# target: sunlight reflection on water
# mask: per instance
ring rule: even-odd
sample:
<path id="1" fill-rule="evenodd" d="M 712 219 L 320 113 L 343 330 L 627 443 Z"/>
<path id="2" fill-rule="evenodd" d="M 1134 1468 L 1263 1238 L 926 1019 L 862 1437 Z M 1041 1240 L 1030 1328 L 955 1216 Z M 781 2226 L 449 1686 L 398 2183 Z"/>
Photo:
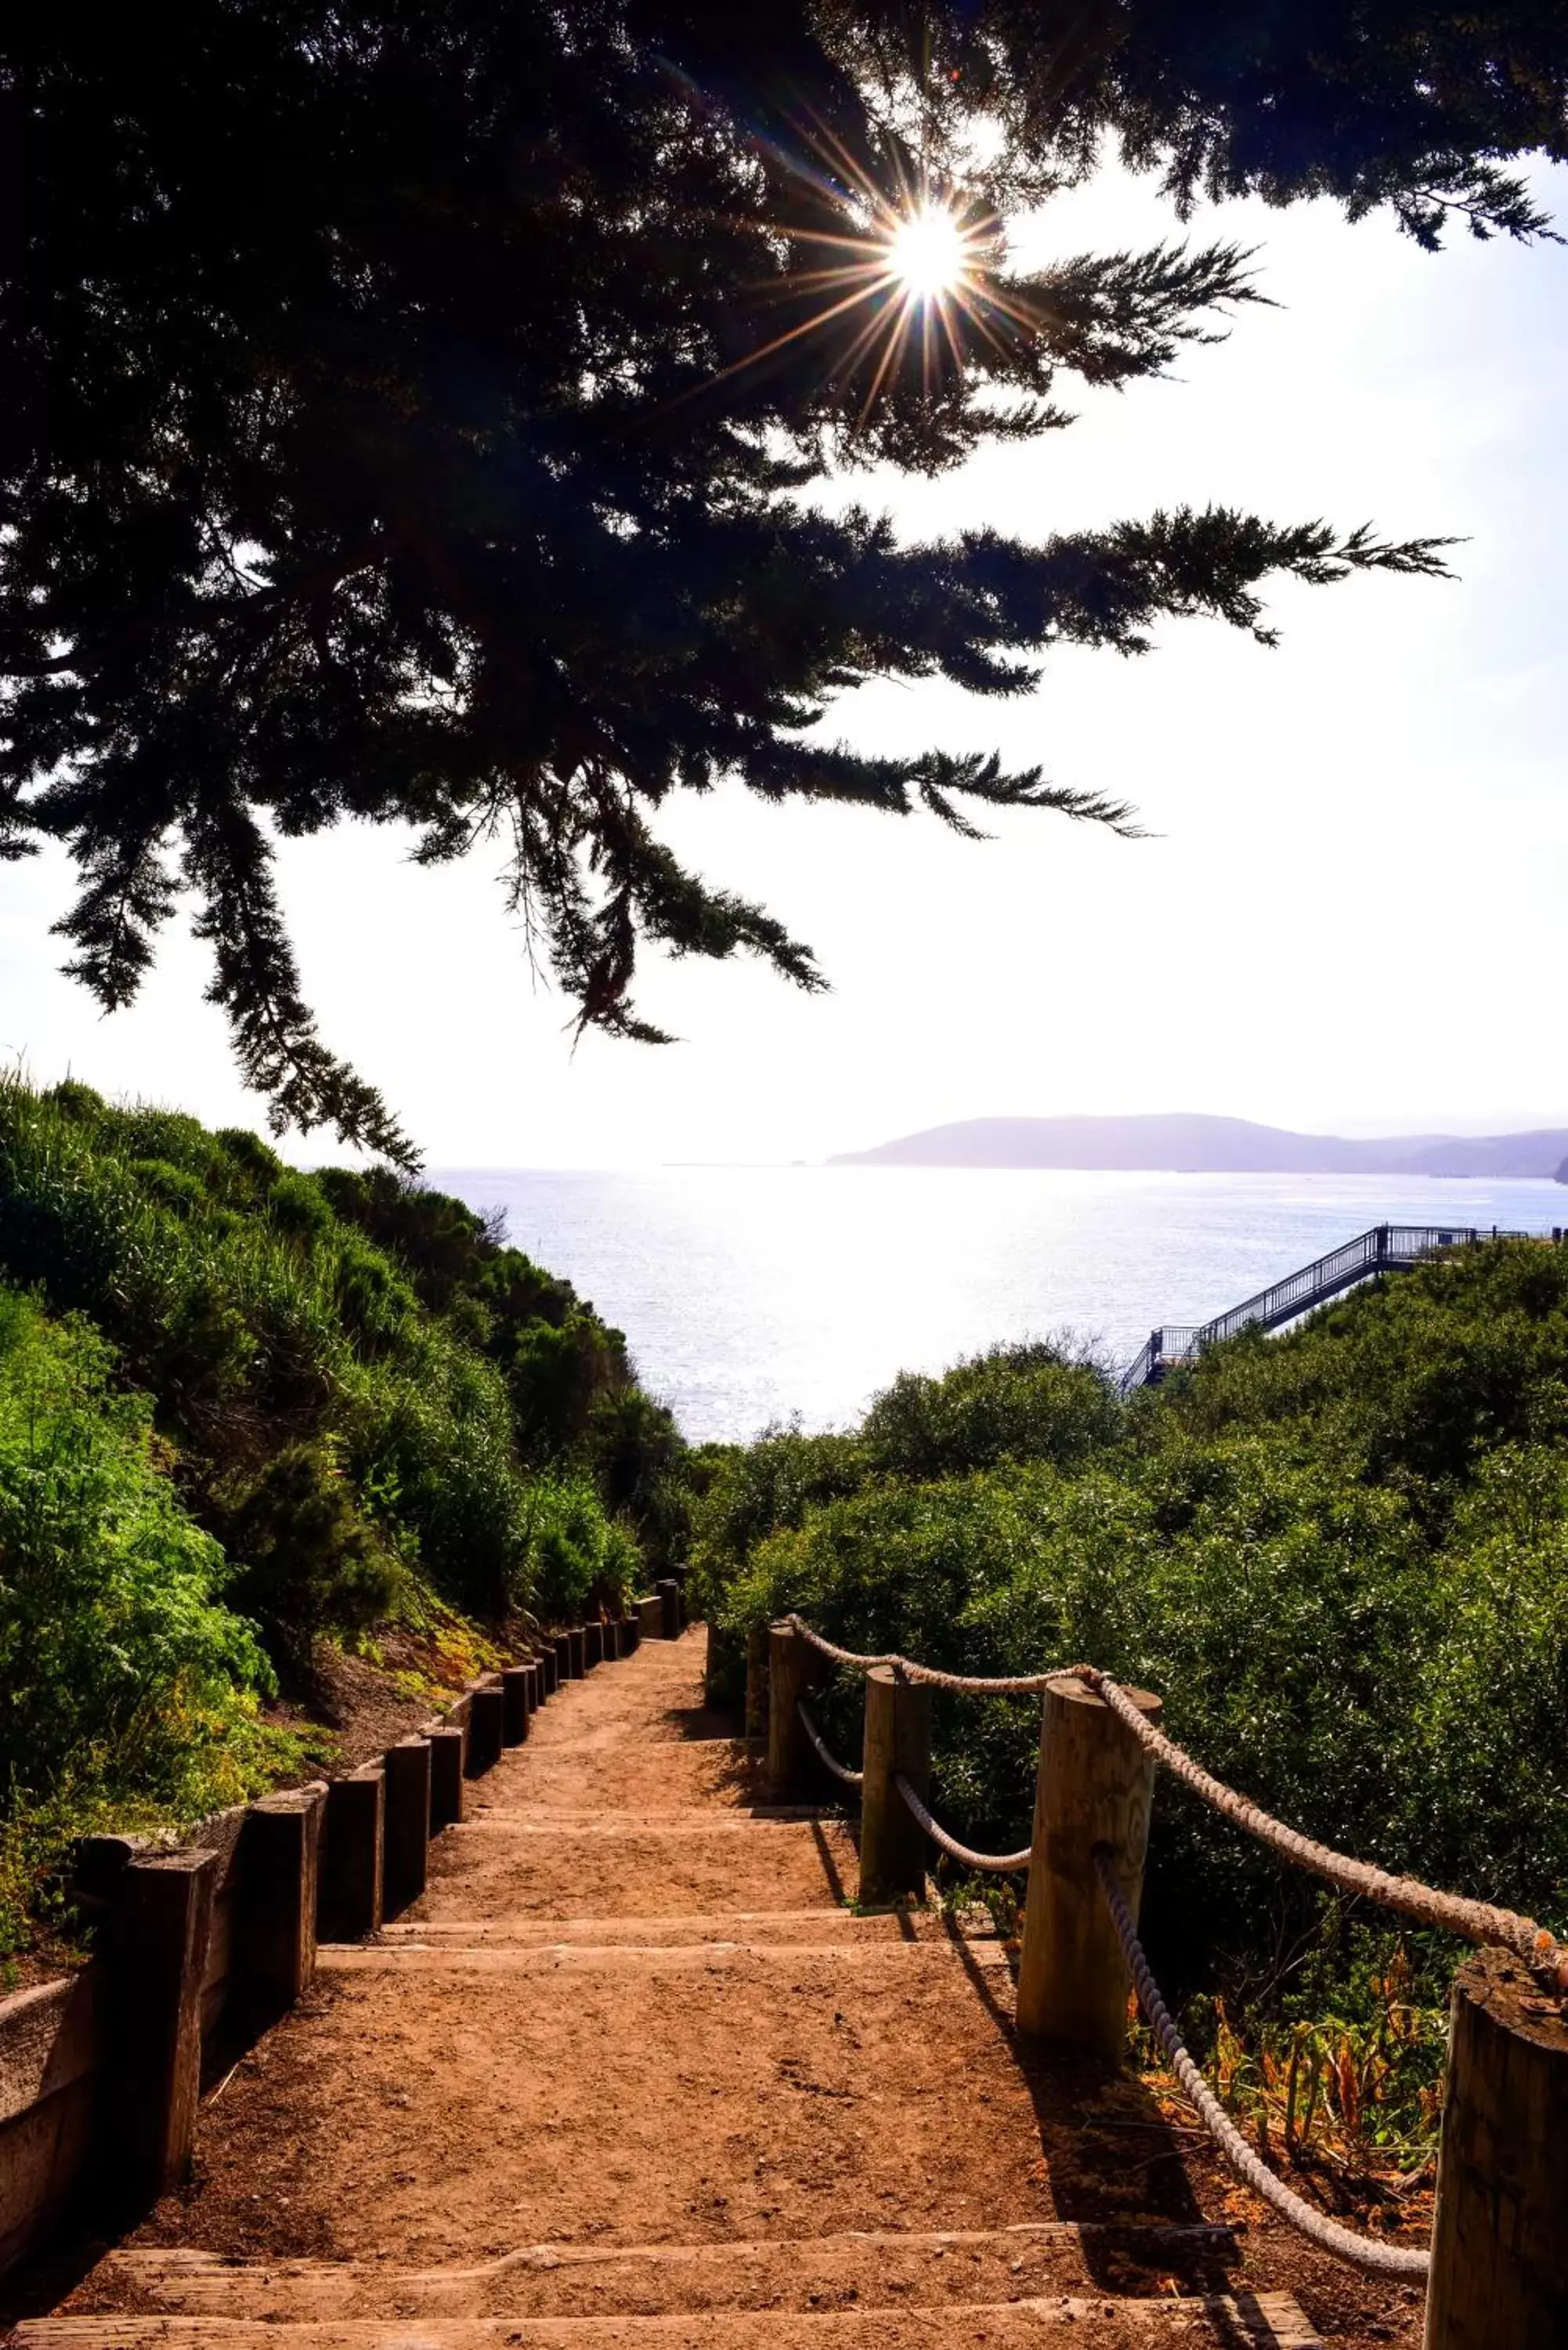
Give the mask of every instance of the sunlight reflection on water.
<path id="1" fill-rule="evenodd" d="M 796 1413 L 808 1428 L 847 1424 L 899 1368 L 937 1370 L 976 1347 L 1070 1327 L 1129 1359 L 1157 1322 L 1202 1321 L 1380 1220 L 1546 1230 L 1568 1221 L 1568 1190 L 1542 1181 L 865 1168 L 677 1168 L 644 1172 L 442 1170 L 429 1180 L 480 1208 L 504 1207 L 513 1243 L 572 1284 L 627 1336 L 644 1381 L 673 1407 L 688 1437 L 740 1439 Z"/>

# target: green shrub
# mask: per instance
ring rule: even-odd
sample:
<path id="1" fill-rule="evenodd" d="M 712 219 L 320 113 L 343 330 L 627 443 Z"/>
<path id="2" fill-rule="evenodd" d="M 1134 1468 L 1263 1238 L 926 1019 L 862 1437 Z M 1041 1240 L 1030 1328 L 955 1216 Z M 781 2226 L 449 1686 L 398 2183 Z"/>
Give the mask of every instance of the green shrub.
<path id="1" fill-rule="evenodd" d="M 635 1542 L 625 1528 L 607 1520 L 591 1481 L 582 1477 L 562 1479 L 538 1477 L 530 1482 L 527 1498 L 526 1540 L 529 1574 L 536 1610 L 545 1622 L 575 1621 L 591 1602 L 622 1603 L 631 1593 L 638 1578 L 640 1559 Z"/>
<path id="2" fill-rule="evenodd" d="M 293 1746 L 259 1724 L 254 1701 L 273 1682 L 252 1627 L 222 1602 L 229 1574 L 219 1546 L 189 1519 L 160 1461 L 145 1399 L 115 1391 L 111 1350 L 82 1324 L 51 1325 L 34 1301 L 0 1288 L 0 1951 L 16 1946 L 24 1931 L 23 1908 L 67 1835 L 125 1802 L 157 1820 L 186 1820 L 256 1790 L 292 1755 Z"/>
<path id="3" fill-rule="evenodd" d="M 983 1674 L 1015 1674 L 1085 1659 L 1162 1693 L 1171 1731 L 1213 1770 L 1310 1834 L 1384 1865 L 1568 1924 L 1568 1250 L 1499 1243 L 1354 1295 L 1283 1340 L 1244 1335 L 1126 1409 L 1044 1374 L 1036 1413 L 1030 1361 L 999 1354 L 934 1381 L 902 1379 L 875 1404 L 854 1439 L 770 1438 L 725 1462 L 699 1513 L 700 1546 L 719 1617 L 738 1629 L 798 1607 L 842 1644 Z M 1334 1904 L 1161 1779 L 1147 1914 L 1157 1952 L 1179 1985 L 1216 1980 L 1282 1999 L 1315 1950 L 1342 1947 Z M 1038 1725 L 1033 1705 L 938 1696 L 935 1761 L 939 1809 L 973 1842 L 1008 1849 L 1025 1833 Z M 845 1676 L 823 1700 L 840 1752 L 857 1740 L 859 1685 Z"/>
<path id="4" fill-rule="evenodd" d="M 875 1400 L 861 1427 L 860 1439 L 875 1468 L 886 1474 L 924 1482 L 1012 1462 L 1050 1461 L 1067 1468 L 1116 1440 L 1121 1416 L 1114 1392 L 1100 1372 L 1048 1342 L 996 1348 L 960 1363 L 938 1378 L 905 1372 Z"/>
<path id="5" fill-rule="evenodd" d="M 531 1603 L 529 1469 L 597 1475 L 602 1451 L 606 1503 L 587 1549 L 601 1573 L 611 1516 L 648 1526 L 663 1545 L 680 1517 L 679 1440 L 630 1379 L 621 1338 L 462 1205 L 388 1173 L 291 1171 L 258 1139 L 151 1107 L 115 1110 L 81 1090 L 40 1097 L 15 1079 L 0 1085 L 0 1271 L 40 1287 L 53 1308 L 88 1314 L 115 1345 L 125 1378 L 151 1393 L 160 1425 L 179 1448 L 182 1482 L 196 1518 L 223 1539 L 276 1652 L 294 1663 L 318 1632 L 354 1629 L 389 1602 L 402 1565 L 427 1574 L 453 1603 L 495 1615 Z M 622 1417 L 595 1420 L 608 1398 Z"/>

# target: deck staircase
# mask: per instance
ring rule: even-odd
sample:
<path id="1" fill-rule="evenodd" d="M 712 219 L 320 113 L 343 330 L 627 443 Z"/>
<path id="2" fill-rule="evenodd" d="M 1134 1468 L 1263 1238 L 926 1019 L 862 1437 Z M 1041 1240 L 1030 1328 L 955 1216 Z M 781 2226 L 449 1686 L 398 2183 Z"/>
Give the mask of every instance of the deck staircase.
<path id="1" fill-rule="evenodd" d="M 1472 1245 L 1485 1239 L 1525 1237 L 1517 1233 L 1475 1228 L 1380 1223 L 1201 1326 L 1161 1326 L 1152 1330 L 1143 1348 L 1120 1378 L 1124 1396 L 1143 1386 L 1157 1384 L 1170 1369 L 1194 1362 L 1210 1347 L 1249 1327 L 1271 1330 L 1295 1319 L 1362 1282 L 1383 1274 L 1405 1271 L 1442 1252 Z"/>

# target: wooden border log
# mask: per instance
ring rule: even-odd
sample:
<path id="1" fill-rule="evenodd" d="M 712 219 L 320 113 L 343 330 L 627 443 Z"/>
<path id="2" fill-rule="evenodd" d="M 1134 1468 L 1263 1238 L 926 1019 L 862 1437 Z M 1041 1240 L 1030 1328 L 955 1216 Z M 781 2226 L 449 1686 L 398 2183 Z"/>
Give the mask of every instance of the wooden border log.
<path id="1" fill-rule="evenodd" d="M 197 1849 L 132 1861 L 119 1877 L 110 1938 L 113 2037 L 104 2104 L 102 2187 L 110 2211 L 121 2217 L 140 2211 L 189 2175 L 198 2106 L 202 2053 L 201 1988 L 206 1967 L 218 1856 Z"/>
<path id="2" fill-rule="evenodd" d="M 573 1677 L 570 1635 L 566 1632 L 562 1632 L 556 1635 L 554 1638 L 556 1664 L 556 1689 L 563 1688 Z"/>
<path id="3" fill-rule="evenodd" d="M 1016 1998 L 1016 2026 L 1021 2038 L 1049 2042 L 1118 2064 L 1124 2050 L 1130 1978 L 1094 1864 L 1095 1848 L 1106 1845 L 1134 1921 L 1138 1916 L 1156 1763 L 1103 1700 L 1074 1675 L 1054 1678 L 1044 1691 L 1026 1909 Z M 1147 1691 L 1129 1690 L 1127 1693 L 1147 1720 L 1159 1721 L 1162 1701 Z"/>
<path id="4" fill-rule="evenodd" d="M 541 1641 L 536 1659 L 539 1668 L 541 1702 L 546 1701 L 557 1690 L 559 1677 L 559 1659 L 552 1638 Z"/>
<path id="5" fill-rule="evenodd" d="M 605 1626 L 601 1618 L 587 1618 L 583 1628 L 585 1670 L 591 1670 L 605 1660 Z"/>
<path id="6" fill-rule="evenodd" d="M 819 1654 L 788 1622 L 774 1622 L 769 1628 L 768 1724 L 767 1782 L 775 1801 L 808 1800 L 816 1791 L 822 1771 L 798 1714 L 798 1701 L 809 1696 L 820 1679 Z"/>
<path id="7" fill-rule="evenodd" d="M 1455 1978 L 1426 2318 L 1425 2350 L 1558 2350 L 1568 2339 L 1568 2022 L 1561 2002 L 1542 1995 L 1516 1957 L 1499 1950 L 1484 1950 L 1466 1960 Z"/>
<path id="8" fill-rule="evenodd" d="M 640 1597 L 637 1603 L 639 1626 L 639 1639 L 654 1639 L 663 1637 L 664 1618 L 664 1603 L 661 1596 L 657 1591 L 653 1594 Z"/>
<path id="9" fill-rule="evenodd" d="M 905 1896 L 919 1898 L 925 1891 L 927 1841 L 894 1783 L 895 1773 L 903 1773 L 924 1801 L 929 1793 L 931 1728 L 931 1690 L 902 1679 L 892 1667 L 874 1667 L 865 1676 L 865 1717 L 858 1899 L 865 1904 L 881 1905 Z"/>
<path id="10" fill-rule="evenodd" d="M 490 1675 L 470 1686 L 469 1694 L 468 1742 L 464 1763 L 465 1774 L 472 1779 L 488 1772 L 500 1761 L 504 1742 L 504 1693 L 499 1675 Z"/>
<path id="11" fill-rule="evenodd" d="M 618 1627 L 618 1645 L 619 1656 L 624 1659 L 634 1655 L 639 1648 L 641 1639 L 641 1626 L 640 1617 L 634 1608 L 623 1617 Z"/>
<path id="12" fill-rule="evenodd" d="M 447 1825 L 462 1823 L 464 1814 L 463 1779 L 466 1731 L 461 1723 L 443 1721 L 430 1724 L 424 1733 L 431 1744 L 431 1770 L 430 1827 L 432 1837 Z"/>
<path id="13" fill-rule="evenodd" d="M 568 1647 L 568 1672 L 571 1679 L 580 1680 L 585 1677 L 586 1669 L 583 1627 L 571 1627 L 566 1636 Z"/>
<path id="14" fill-rule="evenodd" d="M 661 1604 L 661 1636 L 668 1640 L 678 1639 L 681 1629 L 680 1585 L 672 1577 L 665 1577 L 657 1582 L 656 1590 Z"/>
<path id="15" fill-rule="evenodd" d="M 242 2012 L 251 2019 L 274 2015 L 292 2006 L 310 1986 L 316 1971 L 320 1845 L 327 1799 L 325 1785 L 264 1795 L 250 1805 L 239 1833 L 239 1909 L 234 1955 L 234 1992 Z"/>
<path id="16" fill-rule="evenodd" d="M 428 1881 L 428 1848 L 431 1834 L 432 1787 L 432 1751 L 431 1735 L 407 1736 L 384 1753 L 384 1786 L 383 1917 L 396 1916 L 423 1894 Z"/>
<path id="17" fill-rule="evenodd" d="M 41 2245 L 64 2223 L 90 2177 L 100 2142 L 101 2088 L 112 2021 L 106 1969 L 100 1960 L 65 1978 L 0 1997 L 0 2277 Z"/>
<path id="18" fill-rule="evenodd" d="M 381 1927 L 383 1909 L 385 1807 L 385 1773 L 381 1763 L 369 1763 L 329 1783 L 322 1843 L 317 1909 L 317 1932 L 322 1941 L 355 1941 Z"/>
<path id="19" fill-rule="evenodd" d="M 503 1736 L 504 1744 L 510 1747 L 524 1742 L 528 1735 L 530 1706 L 529 1701 L 530 1667 L 524 1664 L 514 1664 L 502 1669 L 501 1679 L 504 1702 Z"/>

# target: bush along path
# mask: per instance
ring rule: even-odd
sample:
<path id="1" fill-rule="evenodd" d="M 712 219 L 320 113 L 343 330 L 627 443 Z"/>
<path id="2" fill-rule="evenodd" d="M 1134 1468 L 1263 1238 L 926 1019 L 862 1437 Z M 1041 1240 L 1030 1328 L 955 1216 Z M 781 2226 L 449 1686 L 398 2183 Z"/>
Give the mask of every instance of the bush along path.
<path id="1" fill-rule="evenodd" d="M 1352 2275 L 1288 2233 L 1220 2170 L 1199 2135 L 1171 2123 L 1137 2084 L 1089 2059 L 1027 2054 L 1014 2036 L 1012 1952 L 986 1925 L 905 1903 L 858 1910 L 857 1830 L 833 1808 L 772 1801 L 761 1752 L 704 1705 L 700 1633 L 691 1630 L 572 1680 L 470 1794 L 464 1814 L 431 1844 L 426 1890 L 362 1939 L 322 1946 L 310 1991 L 205 2091 L 188 2182 L 17 2329 L 22 2350 L 481 2350 L 481 2345 L 859 2350 L 969 2344 L 1354 2345 L 1419 2340 L 1419 2295 L 1407 2285 Z"/>

